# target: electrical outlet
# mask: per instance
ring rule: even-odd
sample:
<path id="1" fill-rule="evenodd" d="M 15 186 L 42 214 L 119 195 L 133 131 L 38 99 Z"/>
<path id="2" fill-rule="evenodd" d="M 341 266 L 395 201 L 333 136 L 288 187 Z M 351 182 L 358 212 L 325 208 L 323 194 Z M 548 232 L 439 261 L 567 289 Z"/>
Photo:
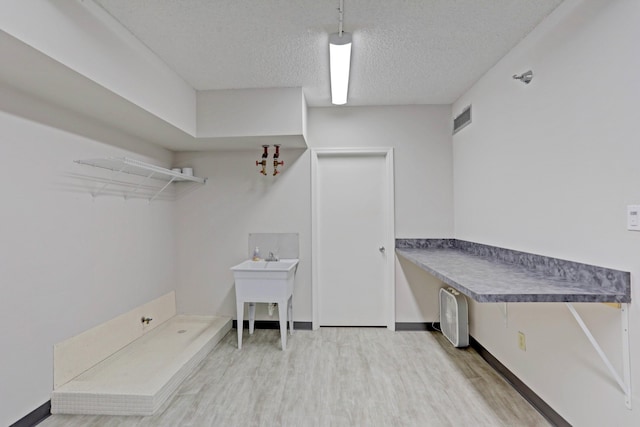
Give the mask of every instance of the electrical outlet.
<path id="1" fill-rule="evenodd" d="M 525 351 L 526 351 L 526 337 L 524 333 L 519 331 L 518 334 L 518 346 L 520 350 Z"/>
<path id="2" fill-rule="evenodd" d="M 628 205 L 627 208 L 627 229 L 633 231 L 640 231 L 640 205 Z"/>

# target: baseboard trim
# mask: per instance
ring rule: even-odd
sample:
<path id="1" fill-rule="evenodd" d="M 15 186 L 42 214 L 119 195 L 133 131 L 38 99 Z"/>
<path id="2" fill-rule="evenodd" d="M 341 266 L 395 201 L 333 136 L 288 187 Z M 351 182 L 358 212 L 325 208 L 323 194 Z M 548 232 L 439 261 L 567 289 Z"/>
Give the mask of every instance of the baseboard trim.
<path id="1" fill-rule="evenodd" d="M 381 325 L 327 325 L 320 325 L 320 328 L 339 328 L 346 329 L 344 328 L 361 329 L 387 329 L 387 326 Z"/>
<path id="2" fill-rule="evenodd" d="M 255 320 L 254 325 L 254 329 L 280 329 L 280 325 L 279 321 L 273 320 Z M 312 330 L 312 322 L 304 322 L 294 321 L 294 330 Z M 244 319 L 243 324 L 243 328 L 248 329 L 249 325 L 249 321 Z M 237 320 L 233 320 L 232 328 L 237 328 Z"/>
<path id="3" fill-rule="evenodd" d="M 395 330 L 398 331 L 440 331 L 440 322 L 395 322 Z"/>
<path id="4" fill-rule="evenodd" d="M 49 400 L 42 405 L 31 412 L 11 425 L 10 427 L 31 427 L 35 426 L 43 421 L 51 415 L 51 401 Z"/>
<path id="5" fill-rule="evenodd" d="M 522 396 L 526 400 L 542 415 L 553 425 L 559 427 L 571 427 L 571 425 L 531 389 L 486 349 L 474 338 L 470 336 L 469 343 L 472 348 Z"/>

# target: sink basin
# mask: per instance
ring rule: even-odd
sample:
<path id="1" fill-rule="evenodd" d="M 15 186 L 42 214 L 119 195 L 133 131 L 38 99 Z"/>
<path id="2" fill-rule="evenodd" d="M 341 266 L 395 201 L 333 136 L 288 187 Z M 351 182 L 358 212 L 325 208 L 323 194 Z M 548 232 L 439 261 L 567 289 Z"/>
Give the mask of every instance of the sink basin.
<path id="1" fill-rule="evenodd" d="M 234 279 L 286 279 L 294 275 L 299 259 L 282 259 L 278 261 L 266 261 L 262 260 L 258 261 L 247 260 L 231 268 L 234 273 Z"/>
<path id="2" fill-rule="evenodd" d="M 248 260 L 241 263 L 231 268 L 234 271 L 249 271 L 260 270 L 283 271 L 287 271 L 295 267 L 298 263 L 298 259 L 282 259 L 278 261 L 267 261 L 263 260 L 257 261 Z"/>

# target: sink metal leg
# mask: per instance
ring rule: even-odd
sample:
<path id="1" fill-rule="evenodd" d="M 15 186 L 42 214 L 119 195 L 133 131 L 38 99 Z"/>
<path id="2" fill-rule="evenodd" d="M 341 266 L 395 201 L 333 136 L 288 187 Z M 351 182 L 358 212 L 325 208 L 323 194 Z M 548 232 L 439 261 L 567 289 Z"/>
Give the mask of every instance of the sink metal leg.
<path id="1" fill-rule="evenodd" d="M 287 330 L 287 313 L 288 311 L 286 307 L 287 303 L 286 299 L 278 302 L 279 321 L 280 325 L 281 342 L 283 351 L 286 350 Z"/>
<path id="2" fill-rule="evenodd" d="M 254 332 L 255 316 L 256 303 L 250 301 L 248 310 L 249 320 L 249 333 L 251 336 Z"/>
<path id="3" fill-rule="evenodd" d="M 289 326 L 290 334 L 293 335 L 294 331 L 294 326 L 292 312 L 292 296 L 290 296 L 288 300 L 288 307 L 287 311 L 289 322 Z"/>
<path id="4" fill-rule="evenodd" d="M 244 302 L 242 301 L 237 301 L 237 333 L 238 345 L 238 349 L 241 349 L 242 345 L 243 322 L 244 306 Z"/>

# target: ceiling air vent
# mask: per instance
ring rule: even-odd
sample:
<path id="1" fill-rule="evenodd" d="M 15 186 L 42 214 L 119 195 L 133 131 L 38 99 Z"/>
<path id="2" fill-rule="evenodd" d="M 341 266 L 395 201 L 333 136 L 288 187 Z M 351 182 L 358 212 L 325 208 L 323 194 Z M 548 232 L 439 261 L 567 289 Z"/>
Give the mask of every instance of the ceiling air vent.
<path id="1" fill-rule="evenodd" d="M 453 134 L 455 134 L 462 129 L 471 123 L 471 105 L 467 106 L 460 115 L 454 118 Z"/>

